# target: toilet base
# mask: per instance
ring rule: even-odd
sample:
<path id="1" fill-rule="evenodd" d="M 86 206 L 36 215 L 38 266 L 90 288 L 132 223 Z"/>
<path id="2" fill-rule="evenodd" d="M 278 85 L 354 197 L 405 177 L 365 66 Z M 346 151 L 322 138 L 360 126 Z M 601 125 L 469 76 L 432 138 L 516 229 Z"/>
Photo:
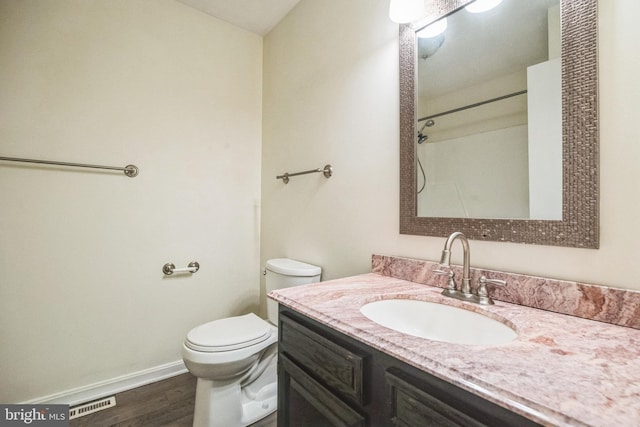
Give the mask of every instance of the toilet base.
<path id="1" fill-rule="evenodd" d="M 277 408 L 277 358 L 274 356 L 265 370 L 255 381 L 241 388 L 240 381 L 224 382 L 214 381 L 198 378 L 197 385 L 193 427 L 245 427 L 273 413 Z"/>

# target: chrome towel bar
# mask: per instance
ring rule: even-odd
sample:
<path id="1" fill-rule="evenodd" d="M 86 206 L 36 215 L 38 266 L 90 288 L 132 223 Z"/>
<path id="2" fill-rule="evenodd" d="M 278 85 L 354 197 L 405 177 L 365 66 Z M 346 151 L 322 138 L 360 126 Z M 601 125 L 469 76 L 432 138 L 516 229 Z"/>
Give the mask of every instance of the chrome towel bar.
<path id="1" fill-rule="evenodd" d="M 175 273 L 196 273 L 199 269 L 199 263 L 194 261 L 188 264 L 187 268 L 176 268 L 173 263 L 167 263 L 163 266 L 162 270 L 165 275 L 171 275 Z"/>
<path id="2" fill-rule="evenodd" d="M 286 173 L 282 175 L 276 177 L 276 179 L 282 179 L 286 185 L 289 181 L 290 177 L 296 176 L 313 173 L 323 173 L 326 178 L 332 177 L 332 169 L 331 165 L 325 165 L 323 169 L 318 168 L 316 169 L 299 172 L 293 173 Z"/>
<path id="3" fill-rule="evenodd" d="M 97 165 L 65 162 L 28 159 L 17 158 L 7 157 L 0 157 L 0 160 L 5 161 L 32 163 L 52 165 L 56 165 L 73 167 L 92 168 L 97 169 L 116 170 L 123 171 L 126 176 L 130 177 L 134 177 L 138 175 L 139 169 L 134 165 L 128 165 L 124 167 L 117 167 Z"/>

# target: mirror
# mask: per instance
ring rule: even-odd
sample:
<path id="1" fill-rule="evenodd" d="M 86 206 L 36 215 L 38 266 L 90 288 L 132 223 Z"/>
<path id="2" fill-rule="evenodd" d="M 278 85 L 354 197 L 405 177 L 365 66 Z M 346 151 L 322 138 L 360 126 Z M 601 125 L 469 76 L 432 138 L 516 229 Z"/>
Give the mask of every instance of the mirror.
<path id="1" fill-rule="evenodd" d="M 470 1 L 435 0 L 431 3 L 428 17 L 419 24 L 400 26 L 401 205 L 400 233 L 446 237 L 453 231 L 463 231 L 470 239 L 598 248 L 598 164 L 596 0 L 505 0 L 492 10 L 479 14 L 471 13 L 464 8 Z M 415 36 L 442 23 L 446 17 L 447 25 L 444 34 L 424 38 Z"/>
<path id="2" fill-rule="evenodd" d="M 502 0 L 496 7 L 476 14 L 463 8 L 417 32 L 417 202 L 418 216 L 437 217 L 541 219 L 562 219 L 562 153 L 560 35 L 560 15 L 559 0 Z M 431 29 L 442 27 L 438 35 Z"/>

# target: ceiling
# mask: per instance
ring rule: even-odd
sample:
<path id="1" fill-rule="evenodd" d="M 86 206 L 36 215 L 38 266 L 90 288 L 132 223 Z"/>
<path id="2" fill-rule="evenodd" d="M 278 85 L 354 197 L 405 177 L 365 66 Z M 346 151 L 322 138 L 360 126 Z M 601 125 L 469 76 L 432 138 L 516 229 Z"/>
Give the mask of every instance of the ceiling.
<path id="1" fill-rule="evenodd" d="M 176 0 L 182 3 L 215 17 L 262 36 L 266 35 L 289 11 L 295 7 L 300 0 Z"/>

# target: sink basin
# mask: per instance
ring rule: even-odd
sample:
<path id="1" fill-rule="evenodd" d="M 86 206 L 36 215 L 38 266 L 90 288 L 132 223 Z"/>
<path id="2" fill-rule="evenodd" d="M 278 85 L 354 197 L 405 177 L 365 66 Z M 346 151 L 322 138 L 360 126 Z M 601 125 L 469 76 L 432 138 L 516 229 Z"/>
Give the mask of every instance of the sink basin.
<path id="1" fill-rule="evenodd" d="M 458 344 L 479 345 L 496 345 L 506 343 L 516 338 L 517 334 L 512 328 L 498 321 L 478 313 L 447 305 L 424 301 L 404 299 L 390 299 L 368 303 L 360 308 L 361 313 L 372 321 L 390 329 L 407 334 L 432 340 Z"/>

